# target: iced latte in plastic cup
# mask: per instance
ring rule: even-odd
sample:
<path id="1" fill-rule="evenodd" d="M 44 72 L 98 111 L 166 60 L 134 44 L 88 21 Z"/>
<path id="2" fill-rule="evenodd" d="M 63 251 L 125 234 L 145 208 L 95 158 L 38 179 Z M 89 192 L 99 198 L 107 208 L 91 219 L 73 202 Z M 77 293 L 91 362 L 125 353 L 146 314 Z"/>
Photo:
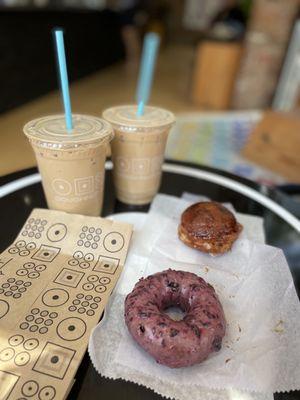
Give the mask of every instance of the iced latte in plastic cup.
<path id="1" fill-rule="evenodd" d="M 66 129 L 64 115 L 53 115 L 39 118 L 29 122 L 24 127 L 24 132 L 32 146 L 35 153 L 48 206 L 51 209 L 92 216 L 99 216 L 102 209 L 105 169 L 106 149 L 113 136 L 113 132 L 110 124 L 99 118 L 85 115 L 73 114 L 73 129 L 70 133 Z"/>
<path id="2" fill-rule="evenodd" d="M 158 191 L 161 179 L 162 167 L 167 139 L 170 129 L 175 121 L 175 117 L 173 113 L 164 109 L 156 107 L 145 106 L 143 116 L 137 116 L 137 105 L 126 105 L 106 109 L 103 113 L 103 118 L 107 121 L 112 124 L 114 131 L 114 138 L 111 143 L 112 153 L 114 182 L 117 198 L 126 204 L 141 205 L 150 203 L 155 195 Z"/>

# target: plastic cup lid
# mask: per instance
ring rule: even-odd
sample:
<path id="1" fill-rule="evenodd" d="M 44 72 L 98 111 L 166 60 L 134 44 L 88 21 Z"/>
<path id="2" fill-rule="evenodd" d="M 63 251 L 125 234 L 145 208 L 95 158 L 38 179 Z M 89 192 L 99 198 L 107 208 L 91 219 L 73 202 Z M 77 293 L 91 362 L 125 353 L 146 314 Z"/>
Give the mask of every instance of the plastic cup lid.
<path id="1" fill-rule="evenodd" d="M 59 115 L 52 115 L 34 119 L 26 124 L 23 129 L 26 136 L 33 140 L 56 144 L 68 144 L 72 145 L 81 144 L 86 144 L 111 141 L 113 135 L 113 131 L 111 125 L 103 119 L 87 115 L 73 114 L 73 130 L 70 132 L 66 130 L 65 118 L 63 114 Z"/>
<path id="2" fill-rule="evenodd" d="M 162 108 L 155 107 L 149 106 L 145 106 L 144 110 L 144 114 L 141 116 L 137 116 L 137 105 L 124 105 L 108 108 L 103 113 L 103 118 L 114 126 L 128 130 L 133 129 L 142 128 L 146 129 L 166 126 L 171 125 L 175 122 L 175 117 L 173 113 L 169 111 Z"/>

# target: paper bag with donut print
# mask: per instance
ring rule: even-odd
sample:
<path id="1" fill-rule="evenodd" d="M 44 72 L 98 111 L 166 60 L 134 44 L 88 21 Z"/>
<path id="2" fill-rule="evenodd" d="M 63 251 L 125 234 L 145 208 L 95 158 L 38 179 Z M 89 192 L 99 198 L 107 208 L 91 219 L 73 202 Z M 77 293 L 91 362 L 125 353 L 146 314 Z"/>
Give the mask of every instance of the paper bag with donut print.
<path id="1" fill-rule="evenodd" d="M 42 400 L 60 400 L 65 398 L 73 384 L 76 371 L 86 350 L 91 329 L 97 324 L 111 293 L 117 282 L 126 258 L 132 231 L 131 225 L 94 217 L 88 217 L 41 209 L 35 209 L 28 218 L 13 244 L 0 255 L 0 400 L 10 400 L 35 396 Z"/>

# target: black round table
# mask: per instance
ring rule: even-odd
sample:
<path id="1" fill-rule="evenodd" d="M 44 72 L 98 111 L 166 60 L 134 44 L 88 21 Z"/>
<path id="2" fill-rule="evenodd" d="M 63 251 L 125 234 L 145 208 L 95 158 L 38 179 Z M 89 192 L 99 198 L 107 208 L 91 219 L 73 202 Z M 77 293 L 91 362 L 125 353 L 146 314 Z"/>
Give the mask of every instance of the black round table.
<path id="1" fill-rule="evenodd" d="M 177 163 L 169 161 L 162 166 L 164 170 L 160 192 L 177 196 L 181 196 L 184 191 L 207 196 L 214 200 L 222 202 L 230 202 L 238 212 L 246 213 L 263 217 L 267 244 L 281 248 L 284 252 L 292 274 L 298 295 L 300 294 L 300 223 L 298 219 L 300 215 L 300 205 L 284 194 L 279 191 L 262 186 L 250 181 L 218 170 L 184 163 Z M 33 208 L 47 208 L 37 169 L 32 168 L 0 178 L 0 216 L 1 220 L 0 243 L 0 251 L 4 250 L 14 239 Z M 121 380 L 110 380 L 102 378 L 95 370 L 91 364 L 88 355 L 86 354 L 76 375 L 76 381 L 67 399 L 90 400 L 102 398 L 123 400 L 127 399 L 136 400 L 161 399 L 161 397 L 150 390 L 132 383 L 128 383 Z M 149 206 L 128 206 L 116 201 L 112 184 L 111 167 L 109 160 L 106 164 L 106 175 L 103 216 L 118 212 L 135 211 L 146 212 Z M 275 394 L 275 399 L 300 399 L 300 392 Z"/>

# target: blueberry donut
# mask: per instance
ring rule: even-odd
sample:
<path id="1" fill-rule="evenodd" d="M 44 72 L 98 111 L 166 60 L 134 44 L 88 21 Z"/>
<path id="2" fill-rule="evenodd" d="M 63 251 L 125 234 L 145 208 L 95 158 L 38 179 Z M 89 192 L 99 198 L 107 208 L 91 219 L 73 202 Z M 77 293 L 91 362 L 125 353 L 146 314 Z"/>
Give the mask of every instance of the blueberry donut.
<path id="1" fill-rule="evenodd" d="M 225 332 L 226 323 L 222 306 L 213 287 L 195 274 L 187 272 L 173 270 L 169 269 L 140 280 L 135 286 L 132 292 L 127 295 L 125 302 L 125 321 L 128 329 L 135 341 L 159 363 L 174 368 L 187 367 L 201 362 L 207 358 L 209 354 L 220 350 Z M 185 314 L 183 320 L 175 321 L 163 312 L 170 306 L 180 307 Z"/>
<path id="2" fill-rule="evenodd" d="M 234 242 L 238 237 L 242 229 L 242 225 L 237 222 L 234 214 L 221 204 L 216 202 L 200 202 L 194 204 L 186 209 L 181 216 L 181 222 L 178 229 L 178 235 L 180 240 L 190 247 L 212 254 L 222 254 L 230 250 Z"/>

